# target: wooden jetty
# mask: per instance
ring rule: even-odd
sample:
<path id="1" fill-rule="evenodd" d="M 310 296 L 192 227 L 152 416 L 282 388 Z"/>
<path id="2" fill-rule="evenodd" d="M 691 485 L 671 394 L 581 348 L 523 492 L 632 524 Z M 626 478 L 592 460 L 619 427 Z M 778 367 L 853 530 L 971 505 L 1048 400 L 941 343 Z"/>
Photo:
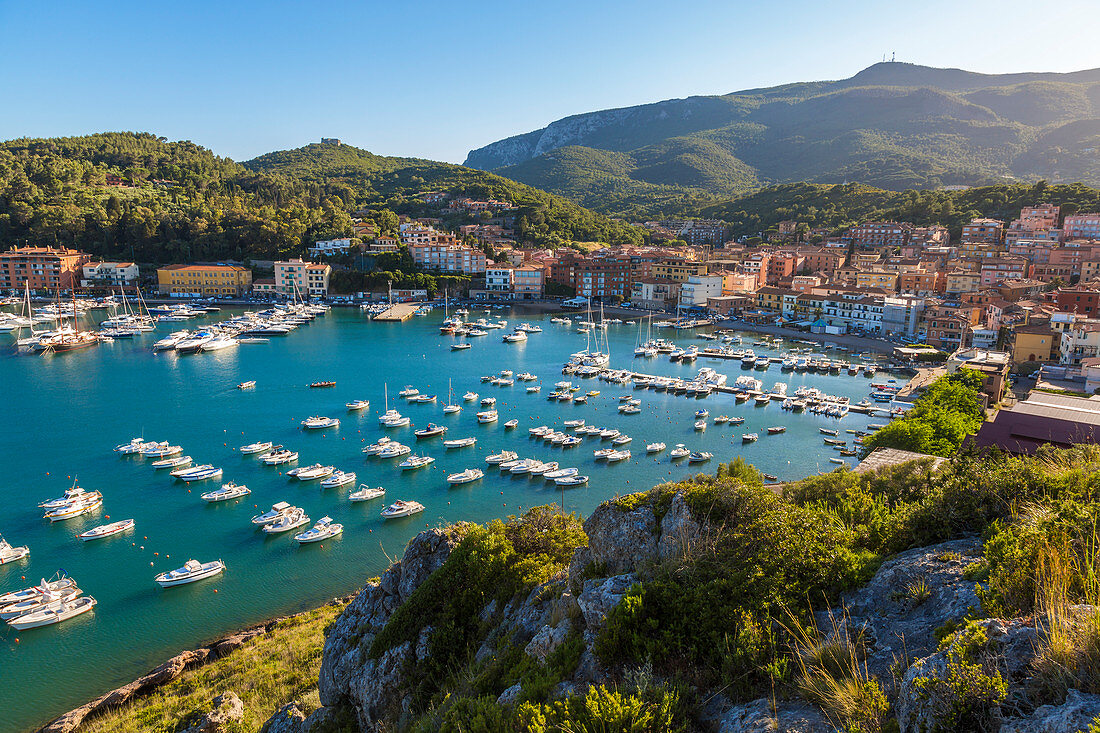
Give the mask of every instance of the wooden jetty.
<path id="1" fill-rule="evenodd" d="M 400 303 L 392 305 L 383 312 L 372 319 L 378 321 L 403 322 L 411 318 L 421 305 L 420 303 Z"/>

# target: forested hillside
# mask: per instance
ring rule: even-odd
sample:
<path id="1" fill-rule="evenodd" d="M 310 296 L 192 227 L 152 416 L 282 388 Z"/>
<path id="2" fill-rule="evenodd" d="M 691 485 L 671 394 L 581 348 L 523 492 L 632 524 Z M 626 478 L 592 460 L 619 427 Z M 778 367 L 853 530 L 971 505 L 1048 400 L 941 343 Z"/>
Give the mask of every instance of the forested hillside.
<path id="1" fill-rule="evenodd" d="M 930 190 L 891 191 L 855 183 L 843 184 L 794 183 L 768 187 L 740 197 L 683 212 L 691 215 L 721 219 L 730 223 L 732 235 L 755 235 L 775 228 L 779 221 L 792 220 L 808 224 L 810 228 L 826 228 L 837 231 L 856 223 L 872 220 L 908 221 L 919 225 L 944 224 L 957 239 L 963 225 L 975 217 L 992 217 L 1007 221 L 1017 217 L 1022 206 L 1051 202 L 1061 205 L 1063 216 L 1079 211 L 1100 211 L 1100 190 L 1082 184 L 1050 185 L 1041 181 L 1030 185 L 1019 184 L 976 187 L 958 191 Z"/>
<path id="2" fill-rule="evenodd" d="M 484 172 L 431 161 L 377 156 L 350 146 L 312 145 L 296 150 L 269 154 L 243 165 L 187 141 L 172 142 L 148 133 L 105 133 L 73 138 L 21 139 L 0 143 L 0 242 L 69 245 L 100 255 L 149 262 L 222 259 L 271 258 L 301 253 L 313 240 L 351 234 L 351 212 L 364 209 L 415 215 L 428 213 L 423 204 L 412 196 L 426 189 L 476 196 L 492 196 L 515 203 L 522 236 L 535 243 L 550 244 L 573 240 L 642 241 L 639 231 L 584 209 L 572 202 Z"/>
<path id="3" fill-rule="evenodd" d="M 678 214 L 683 203 L 709 197 L 727 198 L 769 183 L 804 181 L 827 183 L 857 182 L 892 190 L 1039 180 L 1100 184 L 1100 70 L 1060 74 L 987 75 L 895 63 L 881 63 L 844 80 L 792 84 L 710 97 L 694 97 L 576 115 L 552 123 L 543 129 L 499 141 L 470 152 L 466 162 L 571 198 L 605 213 L 641 218 Z"/>

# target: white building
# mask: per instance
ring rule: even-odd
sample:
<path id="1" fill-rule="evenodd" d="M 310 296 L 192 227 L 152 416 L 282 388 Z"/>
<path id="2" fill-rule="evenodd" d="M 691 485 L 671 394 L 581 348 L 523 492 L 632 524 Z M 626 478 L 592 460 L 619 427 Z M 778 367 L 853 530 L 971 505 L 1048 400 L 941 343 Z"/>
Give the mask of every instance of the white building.
<path id="1" fill-rule="evenodd" d="M 513 289 L 513 267 L 494 266 L 485 268 L 485 290 L 492 292 L 510 293 Z"/>
<path id="2" fill-rule="evenodd" d="M 111 288 L 136 283 L 139 277 L 139 267 L 133 262 L 99 262 L 82 265 L 82 273 L 81 286 L 86 288 L 93 287 Z"/>
<path id="3" fill-rule="evenodd" d="M 1083 359 L 1100 356 L 1100 319 L 1084 319 L 1078 318 L 1071 327 L 1061 333 L 1060 364 L 1065 365 L 1079 365 Z"/>
<path id="4" fill-rule="evenodd" d="M 882 329 L 885 334 L 903 334 L 909 337 L 915 337 L 921 326 L 925 304 L 925 299 L 905 294 L 897 296 L 888 296 L 883 299 Z"/>
<path id="5" fill-rule="evenodd" d="M 274 292 L 288 297 L 301 296 L 324 297 L 328 295 L 329 281 L 331 269 L 330 265 L 304 262 L 301 258 L 274 263 L 275 281 Z"/>
<path id="6" fill-rule="evenodd" d="M 690 275 L 685 282 L 681 283 L 680 290 L 680 304 L 686 306 L 705 306 L 710 298 L 720 297 L 722 295 L 723 279 L 722 275 Z"/>
<path id="7" fill-rule="evenodd" d="M 309 256 L 314 257 L 330 256 L 340 254 L 345 254 L 350 250 L 352 242 L 351 238 L 343 238 L 339 239 L 318 241 L 311 247 L 306 248 Z"/>

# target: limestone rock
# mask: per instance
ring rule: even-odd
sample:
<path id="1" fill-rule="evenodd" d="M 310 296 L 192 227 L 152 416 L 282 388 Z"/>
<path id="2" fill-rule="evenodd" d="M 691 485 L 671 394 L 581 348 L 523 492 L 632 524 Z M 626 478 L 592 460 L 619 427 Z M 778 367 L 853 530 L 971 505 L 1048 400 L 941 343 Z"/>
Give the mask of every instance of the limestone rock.
<path id="1" fill-rule="evenodd" d="M 1001 733 L 1074 733 L 1087 730 L 1095 718 L 1100 717 L 1100 695 L 1086 694 L 1071 689 L 1062 705 L 1044 705 L 1036 709 L 1033 714 L 1025 718 L 1014 718 L 1007 720 L 1000 729 Z"/>
<path id="2" fill-rule="evenodd" d="M 972 582 L 962 578 L 963 568 L 981 557 L 981 542 L 975 538 L 956 540 L 900 553 L 883 563 L 869 583 L 845 596 L 842 609 L 833 609 L 831 618 L 819 613 L 818 625 L 823 631 L 830 630 L 834 622 L 846 629 L 850 635 L 862 637 L 868 653 L 867 662 L 869 671 L 882 679 L 890 678 L 890 665 L 907 654 L 910 659 L 931 654 L 939 644 L 933 632 L 949 620 L 960 621 L 969 609 L 980 605 Z"/>
<path id="3" fill-rule="evenodd" d="M 544 665 L 548 656 L 565 641 L 571 628 L 571 623 L 567 619 L 562 621 L 555 628 L 545 624 L 535 635 L 525 648 L 525 653 Z"/>
<path id="4" fill-rule="evenodd" d="M 237 695 L 230 690 L 215 698 L 212 702 L 213 707 L 211 711 L 202 716 L 196 724 L 184 730 L 183 733 L 220 733 L 227 730 L 231 724 L 238 723 L 243 719 L 244 713 L 243 703 Z"/>
<path id="5" fill-rule="evenodd" d="M 516 684 L 506 689 L 498 696 L 497 703 L 499 705 L 514 705 L 518 699 L 522 689 L 520 684 Z"/>
<path id="6" fill-rule="evenodd" d="M 1026 689 L 1028 673 L 1035 656 L 1038 636 L 1035 626 L 1021 619 L 1005 622 L 995 619 L 986 619 L 978 622 L 985 631 L 989 641 L 988 653 L 1009 687 L 1008 703 L 1019 702 L 1026 704 L 1029 695 Z M 899 688 L 896 702 L 897 718 L 902 733 L 928 729 L 932 721 L 944 719 L 954 703 L 920 689 L 922 679 L 946 679 L 949 673 L 946 653 L 938 651 L 913 663 L 906 672 Z"/>
<path id="7" fill-rule="evenodd" d="M 267 631 L 269 626 L 272 627 L 278 622 L 273 622 L 267 625 L 255 627 L 241 632 L 236 633 L 217 642 L 213 647 L 215 654 L 219 657 L 224 656 L 239 648 L 256 637 L 264 635 Z"/>
<path id="8" fill-rule="evenodd" d="M 307 718 L 300 709 L 298 701 L 292 701 L 284 706 L 267 720 L 261 729 L 260 733 L 301 733 L 303 729 L 303 722 Z"/>
<path id="9" fill-rule="evenodd" d="M 807 704 L 790 701 L 779 702 L 774 710 L 767 698 L 762 698 L 746 704 L 733 706 L 724 715 L 719 726 L 719 733 L 830 733 L 835 730 L 827 721 L 817 708 Z"/>
<path id="10" fill-rule="evenodd" d="M 662 561 L 677 560 L 689 555 L 703 535 L 702 525 L 693 516 L 684 498 L 683 492 L 677 492 L 673 497 L 669 510 L 661 520 L 660 531 L 660 538 L 658 542 L 658 556 Z"/>
<path id="11" fill-rule="evenodd" d="M 608 502 L 599 506 L 584 523 L 584 529 L 589 539 L 589 548 L 593 562 L 604 566 L 610 575 L 637 571 L 657 560 L 657 523 L 653 508 L 647 504 L 625 513 Z"/>
<path id="12" fill-rule="evenodd" d="M 350 681 L 349 698 L 356 711 L 361 729 L 374 730 L 377 724 L 384 719 L 397 720 L 407 707 L 406 697 L 410 691 L 410 685 L 404 672 L 414 660 L 414 650 L 412 642 L 405 642 L 387 651 L 377 660 L 369 660 Z"/>
<path id="13" fill-rule="evenodd" d="M 583 583 L 585 570 L 594 562 L 590 549 L 586 546 L 575 548 L 568 567 L 569 588 L 574 592 L 579 593 Z"/>
<path id="14" fill-rule="evenodd" d="M 633 574 L 624 574 L 602 579 L 585 580 L 584 589 L 577 600 L 585 620 L 586 628 L 591 631 L 595 631 L 601 628 L 608 614 L 621 600 L 626 591 L 635 583 L 636 579 Z"/>
<path id="15" fill-rule="evenodd" d="M 319 694 L 322 705 L 334 707 L 348 702 L 362 715 L 360 703 L 353 691 L 364 689 L 364 677 L 369 679 L 374 666 L 366 657 L 373 639 L 385 626 L 391 614 L 436 570 L 445 562 L 463 534 L 464 525 L 456 525 L 448 528 L 427 530 L 420 533 L 409 542 L 402 558 L 383 573 L 378 582 L 368 584 L 335 621 L 330 629 L 325 643 L 319 680 Z"/>

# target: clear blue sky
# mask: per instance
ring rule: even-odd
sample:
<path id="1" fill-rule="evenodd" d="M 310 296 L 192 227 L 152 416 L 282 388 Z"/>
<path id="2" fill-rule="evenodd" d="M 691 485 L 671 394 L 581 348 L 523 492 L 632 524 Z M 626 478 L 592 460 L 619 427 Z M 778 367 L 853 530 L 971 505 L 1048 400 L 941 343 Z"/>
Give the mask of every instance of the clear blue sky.
<path id="1" fill-rule="evenodd" d="M 845 78 L 894 51 L 898 60 L 984 72 L 1063 71 L 1100 67 L 1100 49 L 1093 36 L 1100 25 L 1100 4 L 1094 0 L 1055 0 L 1046 3 L 984 0 L 741 2 L 585 1 L 463 3 L 411 0 L 318 3 L 239 0 L 180 2 L 55 2 L 0 0 L 0 139 L 72 135 L 108 130 L 140 130 L 196 142 L 238 160 L 332 136 L 381 154 L 414 156 L 461 162 L 469 149 L 539 127 L 569 114 L 698 94 L 713 94 L 795 81 Z"/>

